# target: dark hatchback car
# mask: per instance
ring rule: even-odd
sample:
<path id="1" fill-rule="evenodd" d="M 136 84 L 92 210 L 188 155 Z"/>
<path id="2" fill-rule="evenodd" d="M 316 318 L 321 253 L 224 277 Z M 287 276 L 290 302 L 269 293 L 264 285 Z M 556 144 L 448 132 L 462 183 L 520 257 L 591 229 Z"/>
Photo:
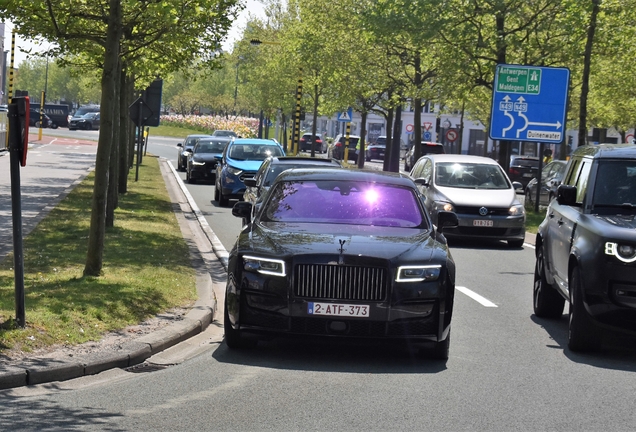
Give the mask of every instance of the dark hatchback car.
<path id="1" fill-rule="evenodd" d="M 220 162 L 224 148 L 230 141 L 231 137 L 203 137 L 198 139 L 197 143 L 188 155 L 186 165 L 186 182 L 193 183 L 198 180 L 207 180 L 214 181 L 216 176 L 216 165 Z"/>
<path id="2" fill-rule="evenodd" d="M 574 151 L 568 163 L 563 181 L 557 190 L 557 196 L 549 205 L 545 219 L 539 227 L 536 239 L 536 259 L 533 294 L 533 305 L 536 316 L 555 319 L 561 319 L 565 302 L 569 302 L 569 318 L 568 345 L 571 351 L 586 351 L 600 349 L 609 329 L 636 337 L 636 186 L 636 146 L 631 144 L 600 144 L 580 147 Z"/>
<path id="3" fill-rule="evenodd" d="M 312 133 L 306 133 L 300 138 L 299 149 L 301 151 L 311 151 L 312 143 Z M 318 153 L 327 153 L 327 143 L 322 138 L 322 134 L 316 134 L 316 139 L 315 144 L 314 151 Z"/>
<path id="4" fill-rule="evenodd" d="M 532 156 L 511 156 L 509 169 L 508 170 L 508 176 L 511 181 L 516 181 L 522 184 L 524 192 L 530 180 L 538 175 L 539 158 Z"/>
<path id="5" fill-rule="evenodd" d="M 68 128 L 70 130 L 78 130 L 76 129 L 85 130 L 99 130 L 100 124 L 100 112 L 90 112 L 85 114 L 80 117 L 75 117 L 71 118 Z"/>
<path id="6" fill-rule="evenodd" d="M 435 358 L 448 359 L 455 283 L 455 265 L 441 230 L 458 222 L 453 212 L 440 215 L 439 230 L 431 223 L 413 180 L 402 174 L 326 168 L 322 169 L 291 169 L 279 175 L 251 223 L 242 230 L 229 256 L 225 311 L 225 340 L 230 349 L 254 345 L 259 338 L 287 336 L 376 339 L 408 342 L 410 346 L 427 344 Z M 250 218 L 252 203 L 240 202 L 232 209 L 236 217 Z"/>
<path id="7" fill-rule="evenodd" d="M 328 157 L 340 160 L 344 159 L 346 139 L 346 135 L 337 135 L 333 143 L 328 150 Z M 347 159 L 356 163 L 358 159 L 358 151 L 357 149 L 360 137 L 355 135 L 349 135 Z"/>
<path id="8" fill-rule="evenodd" d="M 430 142 L 426 142 L 422 141 L 420 145 L 421 145 L 421 155 L 423 156 L 431 154 L 445 154 L 445 150 L 443 145 L 439 143 Z M 404 157 L 404 170 L 408 173 L 412 169 L 416 162 L 414 152 L 415 146 L 411 146 Z"/>
<path id="9" fill-rule="evenodd" d="M 188 153 L 190 153 L 198 140 L 198 139 L 206 137 L 210 137 L 210 135 L 204 134 L 192 134 L 194 135 L 189 135 L 185 138 L 183 143 L 178 143 L 177 146 L 178 151 L 177 160 L 177 171 L 185 171 L 187 162 Z"/>
<path id="10" fill-rule="evenodd" d="M 370 161 L 373 159 L 380 160 L 384 160 L 385 156 L 386 148 L 386 144 L 375 143 L 370 145 L 366 147 L 365 157 L 366 161 Z"/>
<path id="11" fill-rule="evenodd" d="M 246 190 L 243 197 L 244 201 L 250 202 L 255 204 L 262 199 L 271 186 L 278 175 L 287 169 L 298 168 L 309 168 L 330 167 L 341 168 L 342 164 L 337 160 L 333 159 L 298 157 L 281 157 L 273 156 L 264 160 L 254 178 L 246 178 L 244 182 L 246 186 Z"/>
<path id="12" fill-rule="evenodd" d="M 556 197 L 558 187 L 561 183 L 564 173 L 568 161 L 556 160 L 549 163 L 543 167 L 541 177 L 541 183 L 539 203 L 541 205 L 548 205 L 551 200 Z M 537 187 L 538 180 L 535 176 L 527 185 L 525 189 L 525 203 L 527 208 L 533 208 L 536 201 Z"/>
<path id="13" fill-rule="evenodd" d="M 29 126 L 40 127 L 40 119 L 42 115 L 42 128 L 52 128 L 56 130 L 57 126 L 47 114 L 42 114 L 41 116 L 39 109 L 30 109 L 29 116 Z"/>

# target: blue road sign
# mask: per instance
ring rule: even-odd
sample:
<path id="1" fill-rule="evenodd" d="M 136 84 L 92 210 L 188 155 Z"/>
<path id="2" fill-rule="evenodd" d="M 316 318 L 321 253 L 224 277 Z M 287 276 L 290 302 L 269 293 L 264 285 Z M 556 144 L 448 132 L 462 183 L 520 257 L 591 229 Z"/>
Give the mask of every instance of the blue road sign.
<path id="1" fill-rule="evenodd" d="M 490 138 L 496 140 L 529 141 L 551 143 L 561 143 L 565 136 L 565 123 L 570 72 L 568 68 L 559 68 L 513 65 L 497 65 L 493 93 L 491 113 Z"/>
<path id="2" fill-rule="evenodd" d="M 432 139 L 432 135 L 431 132 L 427 131 L 423 133 L 423 136 L 424 140 L 429 141 Z"/>
<path id="3" fill-rule="evenodd" d="M 337 115 L 337 120 L 340 122 L 351 122 L 352 120 L 352 116 L 353 112 L 352 108 L 350 108 L 345 112 L 338 112 Z"/>

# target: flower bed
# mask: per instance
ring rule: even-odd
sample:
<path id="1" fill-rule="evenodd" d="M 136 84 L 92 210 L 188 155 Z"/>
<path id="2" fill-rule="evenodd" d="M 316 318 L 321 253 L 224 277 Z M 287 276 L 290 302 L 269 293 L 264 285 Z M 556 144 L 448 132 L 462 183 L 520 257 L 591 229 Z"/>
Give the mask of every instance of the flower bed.
<path id="1" fill-rule="evenodd" d="M 237 133 L 241 137 L 257 137 L 259 119 L 244 117 L 227 118 L 219 116 L 203 115 L 172 115 L 161 115 L 161 125 L 165 125 L 199 130 L 205 133 L 211 133 L 216 130 L 231 130 Z"/>

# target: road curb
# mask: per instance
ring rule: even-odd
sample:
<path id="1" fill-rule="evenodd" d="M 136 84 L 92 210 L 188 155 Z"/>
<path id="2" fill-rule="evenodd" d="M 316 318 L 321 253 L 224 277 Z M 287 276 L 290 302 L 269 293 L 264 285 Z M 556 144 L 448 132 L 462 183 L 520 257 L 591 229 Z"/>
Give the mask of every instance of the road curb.
<path id="1" fill-rule="evenodd" d="M 48 359 L 26 360 L 20 365 L 0 365 L 0 390 L 57 381 L 63 381 L 96 374 L 109 369 L 130 367 L 144 362 L 150 357 L 202 332 L 213 322 L 217 309 L 217 302 L 209 269 L 204 268 L 199 262 L 201 253 L 191 246 L 191 253 L 196 261 L 195 268 L 197 268 L 196 283 L 198 299 L 182 320 L 171 324 L 159 330 L 123 344 L 113 351 L 94 352 L 70 360 Z M 201 224 L 201 214 L 174 168 L 166 161 L 159 161 L 171 199 L 175 203 L 183 202 L 179 195 L 184 196 L 187 205 L 174 207 L 180 227 L 184 236 L 200 237 L 211 240 L 217 236 L 205 232 L 204 226 L 211 232 L 207 223 Z M 190 223 L 186 215 L 187 211 L 195 214 L 197 223 Z M 173 180 L 181 186 L 176 188 Z M 198 234 L 192 230 L 201 230 Z M 75 181 L 73 187 L 80 182 Z M 166 166 L 172 167 L 171 172 Z M 169 176 L 170 171 L 174 176 Z"/>

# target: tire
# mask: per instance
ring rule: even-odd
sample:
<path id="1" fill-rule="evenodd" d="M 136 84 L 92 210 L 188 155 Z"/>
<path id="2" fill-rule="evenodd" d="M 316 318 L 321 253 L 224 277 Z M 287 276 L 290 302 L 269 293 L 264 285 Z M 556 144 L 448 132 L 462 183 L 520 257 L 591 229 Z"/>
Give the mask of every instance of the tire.
<path id="1" fill-rule="evenodd" d="M 218 201 L 220 206 L 225 207 L 227 207 L 229 204 L 229 200 L 220 190 L 219 193 L 219 199 Z"/>
<path id="2" fill-rule="evenodd" d="M 240 330 L 236 330 L 232 327 L 230 322 L 226 303 L 224 313 L 224 329 L 225 337 L 224 337 L 226 345 L 231 349 L 239 349 L 252 348 L 256 346 L 258 342 L 256 339 L 247 339 L 242 336 Z"/>
<path id="3" fill-rule="evenodd" d="M 190 171 L 186 169 L 186 182 L 190 184 L 194 184 L 195 182 L 195 180 L 191 177 L 190 172 Z"/>
<path id="4" fill-rule="evenodd" d="M 77 129 L 73 128 L 70 128 L 67 130 L 71 131 L 75 131 Z"/>
<path id="5" fill-rule="evenodd" d="M 507 242 L 509 247 L 514 248 L 520 248 L 522 247 L 524 243 L 524 239 L 520 239 L 518 240 L 508 240 Z"/>
<path id="6" fill-rule="evenodd" d="M 592 321 L 587 312 L 583 300 L 583 287 L 579 268 L 575 267 L 572 272 L 569 289 L 570 293 L 569 321 L 568 338 L 568 346 L 571 351 L 578 352 L 584 352 L 595 351 L 599 349 L 601 344 L 601 335 L 599 330 Z"/>
<path id="7" fill-rule="evenodd" d="M 545 264 L 543 250 L 541 246 L 537 251 L 537 255 L 534 274 L 533 299 L 533 304 L 534 312 L 537 317 L 553 319 L 560 318 L 563 314 L 565 299 L 548 282 L 545 276 Z"/>
<path id="8" fill-rule="evenodd" d="M 437 342 L 434 347 L 430 350 L 429 354 L 430 358 L 437 360 L 444 360 L 442 361 L 448 360 L 449 356 L 450 342 L 450 330 L 445 340 L 441 342 Z"/>
<path id="9" fill-rule="evenodd" d="M 38 121 L 36 121 L 34 125 L 34 127 L 39 128 L 41 127 L 41 123 Z"/>
<path id="10" fill-rule="evenodd" d="M 214 201 L 219 202 L 220 196 L 219 189 L 215 186 Z"/>
<path id="11" fill-rule="evenodd" d="M 52 123 L 51 128 L 53 129 L 57 129 L 58 127 L 58 125 L 54 123 Z"/>
<path id="12" fill-rule="evenodd" d="M 404 171 L 408 173 L 409 171 L 410 173 L 410 168 L 405 161 L 404 167 Z"/>

